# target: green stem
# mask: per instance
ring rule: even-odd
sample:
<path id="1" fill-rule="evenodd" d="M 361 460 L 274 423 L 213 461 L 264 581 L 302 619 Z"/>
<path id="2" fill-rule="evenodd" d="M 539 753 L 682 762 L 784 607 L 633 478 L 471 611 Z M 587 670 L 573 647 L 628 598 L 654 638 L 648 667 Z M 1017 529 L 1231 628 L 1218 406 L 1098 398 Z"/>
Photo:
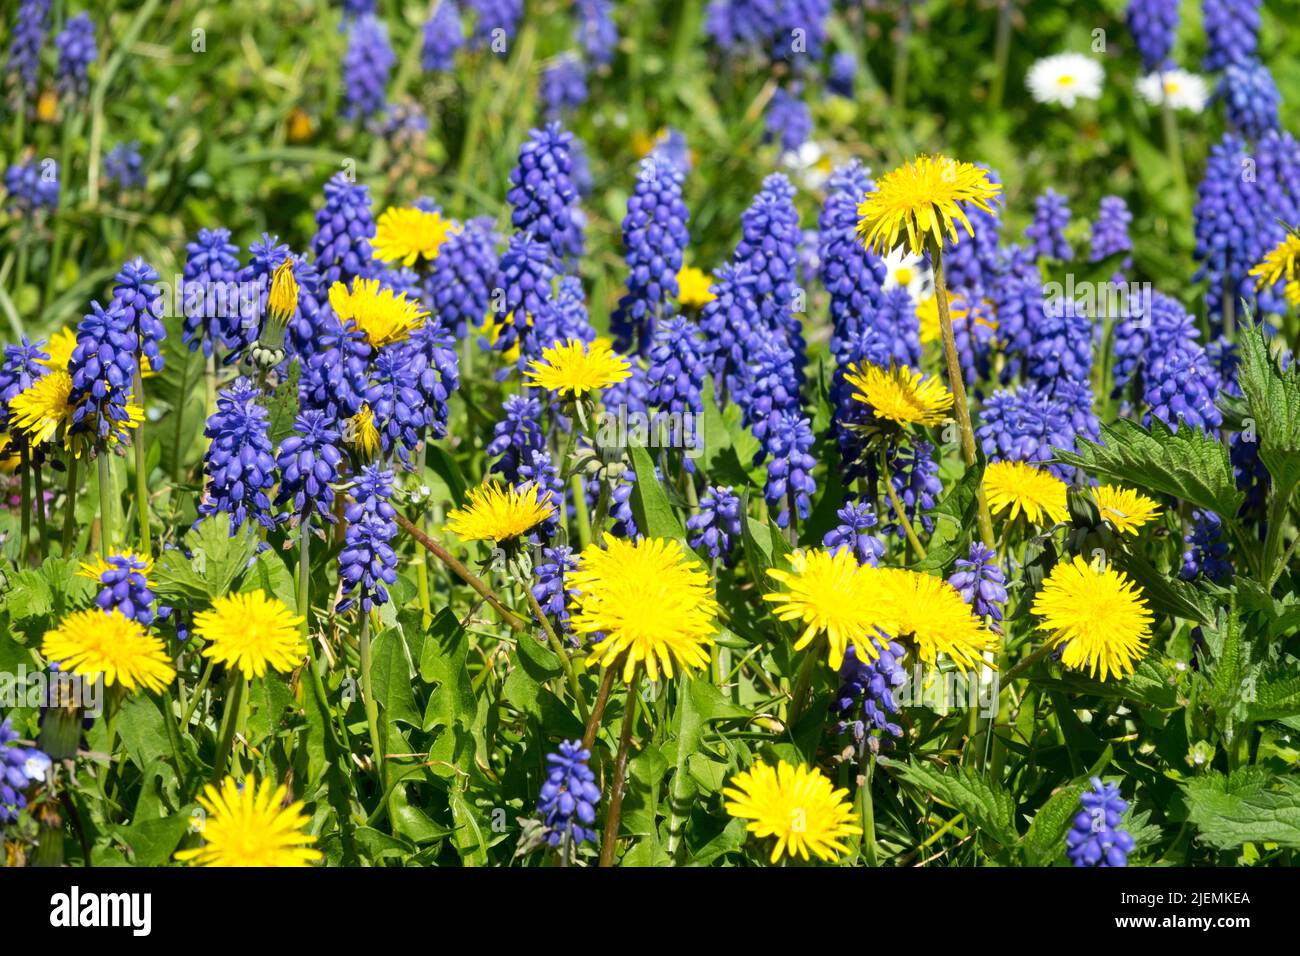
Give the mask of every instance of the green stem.
<path id="1" fill-rule="evenodd" d="M 111 485 L 108 454 L 107 448 L 99 447 L 96 455 L 99 492 L 100 514 L 100 555 L 107 558 L 113 546 L 113 519 L 111 509 Z"/>
<path id="2" fill-rule="evenodd" d="M 1263 577 L 1268 583 L 1270 590 L 1286 565 L 1278 559 L 1290 501 L 1294 488 L 1289 488 L 1280 494 L 1275 486 L 1269 512 L 1262 568 Z"/>
<path id="3" fill-rule="evenodd" d="M 243 705 L 245 679 L 240 671 L 232 671 L 227 681 L 227 691 L 220 728 L 218 748 L 214 765 L 212 780 L 217 785 L 225 776 L 232 750 L 234 737 L 239 721 L 239 713 Z"/>
<path id="4" fill-rule="evenodd" d="M 20 529 L 20 546 L 19 553 L 21 562 L 25 562 L 29 551 L 32 504 L 31 499 L 31 473 L 29 451 L 27 442 L 24 438 L 20 443 L 20 460 L 21 480 L 20 503 L 21 508 Z"/>
<path id="5" fill-rule="evenodd" d="M 909 520 L 893 486 L 888 466 L 886 450 L 882 448 L 880 456 L 881 466 L 882 482 L 886 490 L 887 496 L 909 542 L 920 560 L 925 560 L 927 554 L 926 550 L 915 533 L 913 526 Z"/>
<path id="6" fill-rule="evenodd" d="M 299 525 L 299 561 L 297 591 L 299 615 L 303 618 L 302 631 L 304 638 L 309 640 L 311 607 L 310 602 L 310 515 L 304 512 Z"/>
<path id="7" fill-rule="evenodd" d="M 192 695 L 188 706 L 184 711 L 181 721 L 181 727 L 188 730 L 191 720 L 200 700 L 210 681 L 216 663 L 210 658 Z"/>
<path id="8" fill-rule="evenodd" d="M 995 71 L 994 78 L 989 97 L 989 107 L 995 110 L 1000 107 L 1005 91 L 1008 67 L 1010 39 L 1011 35 L 1011 16 L 1012 0 L 1000 0 L 999 4 L 994 53 Z"/>
<path id="9" fill-rule="evenodd" d="M 1175 186 L 1180 196 L 1185 195 L 1188 187 L 1180 134 L 1175 113 L 1163 89 L 1163 73 L 1160 78 L 1162 85 L 1162 118 L 1167 154 L 1173 172 Z"/>
<path id="10" fill-rule="evenodd" d="M 978 461 L 973 428 L 948 303 L 948 296 L 942 261 L 942 249 L 936 245 L 931 248 L 936 295 L 949 382 L 953 395 L 964 458 L 968 467 L 974 467 Z M 977 487 L 977 521 L 981 538 L 986 547 L 993 549 L 995 543 L 985 490 L 982 481 Z"/>
<path id="11" fill-rule="evenodd" d="M 68 557 L 71 552 L 75 534 L 76 514 L 76 503 L 78 495 L 78 480 L 79 458 L 75 456 L 69 456 L 67 467 L 68 477 L 64 513 L 64 523 L 62 535 L 62 548 L 64 558 Z"/>
<path id="12" fill-rule="evenodd" d="M 136 508 L 138 520 L 141 554 L 147 556 L 151 554 L 151 546 L 149 522 L 149 491 L 146 461 L 145 432 L 145 421 L 143 415 L 134 437 L 136 476 Z M 134 374 L 134 402 L 143 410 L 145 403 L 143 382 L 139 359 Z"/>
<path id="13" fill-rule="evenodd" d="M 567 678 L 571 692 L 577 705 L 580 717 L 584 724 L 588 721 L 589 713 L 581 689 L 577 673 L 571 658 L 533 593 L 528 581 L 524 579 L 522 588 L 530 608 L 542 626 L 552 650 L 559 658 Z"/>
<path id="14" fill-rule="evenodd" d="M 1011 682 L 1022 675 L 1031 667 L 1049 655 L 1055 646 L 1049 643 L 1045 643 L 1023 658 L 1002 676 L 1001 682 L 1002 686 L 1009 686 Z"/>
<path id="15" fill-rule="evenodd" d="M 792 732 L 802 715 L 811 684 L 812 673 L 819 651 L 823 649 L 823 640 L 819 638 L 803 650 L 804 656 L 797 673 L 788 710 L 788 727 Z"/>
<path id="16" fill-rule="evenodd" d="M 592 534 L 590 516 L 588 511 L 585 493 L 581 475 L 575 474 L 571 480 L 572 495 L 579 540 L 581 550 L 591 543 Z"/>
<path id="17" fill-rule="evenodd" d="M 589 751 L 593 748 L 608 701 L 609 696 L 621 665 L 619 661 L 614 661 L 605 670 L 595 704 L 585 726 L 582 744 L 583 748 Z"/>
<path id="18" fill-rule="evenodd" d="M 47 527 L 44 497 L 45 493 L 42 469 L 39 461 L 33 461 L 34 483 L 34 501 L 37 526 L 37 561 L 44 560 L 47 535 Z"/>
<path id="19" fill-rule="evenodd" d="M 361 632 L 357 640 L 361 655 L 361 694 L 364 698 L 365 712 L 365 725 L 370 735 L 370 750 L 374 758 L 374 768 L 383 784 L 383 746 L 380 739 L 380 702 L 374 699 L 374 686 L 370 680 L 370 622 L 370 615 L 361 610 Z M 396 821 L 388 821 L 394 825 Z"/>
<path id="20" fill-rule="evenodd" d="M 864 744 L 861 748 L 862 753 L 859 762 L 858 809 L 862 831 L 861 844 L 867 865 L 874 867 L 878 865 L 874 819 L 872 785 L 876 760 L 874 754 L 869 753 L 869 748 Z"/>
<path id="21" fill-rule="evenodd" d="M 912 31 L 912 15 L 910 3 L 905 2 L 900 5 L 900 12 L 893 67 L 891 104 L 895 110 L 902 110 L 905 103 L 909 68 L 909 42 Z"/>
<path id="22" fill-rule="evenodd" d="M 637 709 L 636 698 L 641 674 L 638 668 L 628 686 L 624 713 L 610 794 L 609 810 L 603 835 L 599 863 L 602 868 L 612 867 L 616 850 L 623 798 L 623 792 L 631 740 Z"/>

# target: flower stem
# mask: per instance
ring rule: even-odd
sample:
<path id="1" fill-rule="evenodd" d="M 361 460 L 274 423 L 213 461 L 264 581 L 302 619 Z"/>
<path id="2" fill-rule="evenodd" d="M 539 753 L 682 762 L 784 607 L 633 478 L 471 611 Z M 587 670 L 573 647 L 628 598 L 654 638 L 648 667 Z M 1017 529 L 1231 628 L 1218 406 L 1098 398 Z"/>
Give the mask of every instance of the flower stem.
<path id="1" fill-rule="evenodd" d="M 636 716 L 636 696 L 640 679 L 639 669 L 627 687 L 627 696 L 611 788 L 609 809 L 602 841 L 599 866 L 603 868 L 612 867 L 617 844 L 623 797 L 623 786 L 625 781 L 631 738 Z"/>
<path id="2" fill-rule="evenodd" d="M 541 624 L 553 651 L 559 658 L 569 683 L 571 692 L 576 702 L 581 720 L 586 724 L 589 715 L 573 662 L 531 589 L 526 579 L 521 585 L 530 608 Z"/>
<path id="3" fill-rule="evenodd" d="M 1167 154 L 1173 173 L 1175 186 L 1181 197 L 1187 193 L 1187 180 L 1179 128 L 1174 110 L 1168 101 L 1167 95 L 1162 93 L 1162 118 Z M 1163 89 L 1163 73 L 1161 79 Z"/>
<path id="4" fill-rule="evenodd" d="M 403 515 L 399 513 L 395 517 L 396 523 L 420 544 L 432 553 L 459 577 L 489 603 L 512 629 L 518 631 L 527 627 L 526 622 L 507 608 L 488 585 L 445 549 L 417 527 Z"/>
<path id="5" fill-rule="evenodd" d="M 787 726 L 793 730 L 801 716 L 805 706 L 811 684 L 812 672 L 815 665 L 817 654 L 822 648 L 823 644 L 822 638 L 818 638 L 815 642 L 804 650 L 804 658 L 796 675 L 795 683 L 791 693 L 791 698 L 787 713 Z"/>
<path id="6" fill-rule="evenodd" d="M 370 621 L 370 616 L 364 609 L 361 613 L 361 632 L 357 640 L 361 655 L 361 694 L 364 698 L 365 714 L 365 723 L 370 735 L 370 750 L 374 758 L 374 769 L 380 777 L 380 783 L 383 784 L 383 748 L 380 742 L 380 702 L 374 699 L 374 686 L 370 680 Z M 388 821 L 395 826 L 397 821 Z"/>
<path id="7" fill-rule="evenodd" d="M 151 547 L 149 523 L 149 495 L 145 440 L 145 420 L 143 415 L 134 437 L 136 476 L 136 505 L 141 553 L 147 557 L 151 554 Z M 142 410 L 145 404 L 143 381 L 138 360 L 134 373 L 134 401 Z"/>
<path id="8" fill-rule="evenodd" d="M 1002 686 L 1009 686 L 1012 681 L 1022 675 L 1032 666 L 1049 655 L 1055 645 L 1045 643 L 1023 658 L 1002 676 L 1001 682 Z"/>
<path id="9" fill-rule="evenodd" d="M 67 467 L 68 477 L 64 513 L 64 523 L 62 535 L 62 545 L 63 557 L 67 557 L 71 552 L 75 533 L 76 499 L 77 501 L 79 457 L 69 456 Z"/>
<path id="10" fill-rule="evenodd" d="M 968 467 L 975 467 L 977 456 L 974 435 L 956 342 L 948 304 L 948 296 L 942 261 L 942 250 L 936 245 L 931 248 L 936 296 L 949 381 L 954 400 L 964 458 Z M 977 504 L 977 521 L 981 538 L 986 547 L 993 548 L 995 543 L 985 490 L 982 481 L 976 488 Z"/>
<path id="11" fill-rule="evenodd" d="M 200 699 L 211 679 L 215 665 L 214 661 L 209 659 L 199 682 L 191 696 L 189 704 L 184 713 L 181 720 L 181 728 L 187 730 Z"/>
<path id="12" fill-rule="evenodd" d="M 905 533 L 906 537 L 920 560 L 925 560 L 927 553 L 915 532 L 913 526 L 907 517 L 905 510 L 898 498 L 892 482 L 887 460 L 887 452 L 882 449 L 881 454 L 881 468 L 882 480 L 892 507 Z"/>
<path id="13" fill-rule="evenodd" d="M 26 440 L 21 440 L 20 445 L 20 460 L 21 480 L 20 503 L 21 510 L 20 527 L 20 546 L 19 551 L 20 559 L 25 562 L 29 547 L 32 504 L 31 499 L 31 474 L 29 450 Z"/>
<path id="14" fill-rule="evenodd" d="M 34 481 L 34 499 L 37 527 L 37 560 L 43 560 L 45 554 L 47 530 L 44 496 L 44 485 L 41 464 L 37 461 L 33 461 Z"/>
<path id="15" fill-rule="evenodd" d="M 860 746 L 861 753 L 859 761 L 858 786 L 858 808 L 862 832 L 861 845 L 868 866 L 878 866 L 874 820 L 874 811 L 872 791 L 872 784 L 875 766 L 875 755 L 870 753 L 865 743 Z"/>
<path id="16" fill-rule="evenodd" d="M 112 548 L 113 542 L 113 519 L 111 511 L 111 483 L 107 448 L 100 447 L 96 456 L 98 479 L 98 488 L 100 507 L 100 554 L 106 559 Z"/>
<path id="17" fill-rule="evenodd" d="M 233 747 L 233 740 L 239 721 L 239 713 L 243 704 L 245 678 L 237 671 L 232 671 L 228 679 L 226 700 L 222 716 L 217 754 L 214 763 L 212 782 L 218 784 L 224 778 Z"/>
<path id="18" fill-rule="evenodd" d="M 612 688 L 618 672 L 618 661 L 606 667 L 594 706 L 585 727 L 582 744 L 583 748 L 589 751 L 593 748 Z"/>
<path id="19" fill-rule="evenodd" d="M 912 18 L 911 3 L 905 2 L 900 5 L 900 17 L 896 36 L 895 55 L 893 65 L 891 105 L 895 110 L 901 110 L 905 104 L 909 66 L 909 54 L 908 47 L 912 29 Z"/>
<path id="20" fill-rule="evenodd" d="M 1005 90 L 1007 77 L 1011 31 L 1011 18 L 1012 0 L 999 0 L 994 52 L 995 74 L 989 97 L 988 106 L 995 110 L 1000 107 Z"/>

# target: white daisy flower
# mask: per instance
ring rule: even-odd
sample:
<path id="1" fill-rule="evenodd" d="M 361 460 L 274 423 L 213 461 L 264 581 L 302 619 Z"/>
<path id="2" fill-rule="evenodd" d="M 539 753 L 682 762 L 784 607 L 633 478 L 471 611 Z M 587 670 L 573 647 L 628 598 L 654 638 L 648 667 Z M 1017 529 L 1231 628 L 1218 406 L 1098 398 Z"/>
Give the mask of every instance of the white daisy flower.
<path id="1" fill-rule="evenodd" d="M 1158 106 L 1163 104 L 1166 96 L 1171 107 L 1176 110 L 1186 110 L 1197 113 L 1202 112 L 1209 98 L 1209 90 L 1207 82 L 1203 76 L 1176 68 L 1143 76 L 1137 83 L 1137 90 L 1140 96 L 1150 104 Z"/>
<path id="2" fill-rule="evenodd" d="M 1067 52 L 1040 59 L 1033 64 L 1026 77 L 1026 85 L 1034 99 L 1041 103 L 1058 104 L 1071 109 L 1079 99 L 1095 100 L 1100 97 L 1104 78 L 1103 68 L 1096 60 L 1083 54 Z"/>
<path id="3" fill-rule="evenodd" d="M 896 287 L 906 288 L 914 303 L 933 295 L 933 272 L 923 257 L 907 252 L 904 246 L 900 246 L 881 258 L 886 268 L 886 276 L 881 289 L 886 290 Z"/>

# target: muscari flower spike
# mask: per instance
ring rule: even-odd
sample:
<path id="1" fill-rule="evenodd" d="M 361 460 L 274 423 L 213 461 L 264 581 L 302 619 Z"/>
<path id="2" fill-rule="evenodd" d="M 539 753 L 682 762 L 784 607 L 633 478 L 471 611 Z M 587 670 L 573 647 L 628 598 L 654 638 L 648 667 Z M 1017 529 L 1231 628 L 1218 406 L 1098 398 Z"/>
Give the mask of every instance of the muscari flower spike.
<path id="1" fill-rule="evenodd" d="M 579 257 L 582 253 L 583 243 L 577 190 L 572 178 L 572 158 L 573 136 L 553 121 L 540 129 L 533 129 L 521 147 L 517 164 L 511 171 L 506 200 L 511 208 L 511 222 L 514 229 L 547 246 L 556 263 Z"/>
<path id="2" fill-rule="evenodd" d="M 878 525 L 877 517 L 869 502 L 849 502 L 836 512 L 840 523 L 823 536 L 823 544 L 833 555 L 844 549 L 849 550 L 861 565 L 877 566 L 885 551 L 884 543 L 868 530 Z"/>
<path id="3" fill-rule="evenodd" d="M 182 338 L 192 352 L 202 346 L 205 356 L 211 356 L 217 348 L 228 349 L 240 343 L 238 288 L 240 270 L 239 247 L 230 241 L 231 231 L 222 228 L 212 229 L 202 228 L 194 240 L 186 245 L 187 257 L 182 276 L 185 287 L 183 305 L 185 315 Z"/>
<path id="4" fill-rule="evenodd" d="M 1179 17 L 1179 0 L 1129 0 L 1126 15 L 1127 23 L 1137 49 L 1141 57 L 1145 71 L 1152 72 L 1165 66 L 1172 48 Z"/>
<path id="5" fill-rule="evenodd" d="M 709 486 L 699 500 L 699 511 L 687 518 L 686 528 L 689 534 L 688 540 L 691 547 L 697 549 L 704 547 L 713 559 L 728 559 L 734 542 L 741 537 L 741 501 L 730 486 Z"/>
<path id="6" fill-rule="evenodd" d="M 465 45 L 464 29 L 456 0 L 441 0 L 435 12 L 426 22 L 423 28 L 423 38 L 421 50 L 421 62 L 425 71 L 451 71 L 454 65 L 455 53 Z"/>
<path id="7" fill-rule="evenodd" d="M 586 72 L 582 61 L 573 53 L 564 53 L 554 59 L 544 67 L 539 82 L 539 94 L 543 104 L 546 118 L 551 121 L 559 120 L 585 103 L 588 96 Z"/>
<path id="8" fill-rule="evenodd" d="M 45 43 L 49 26 L 50 0 L 21 0 L 16 9 L 16 15 L 9 25 L 13 32 L 7 63 L 7 69 L 11 78 L 16 78 L 27 97 L 33 96 L 37 89 L 41 53 Z"/>
<path id="9" fill-rule="evenodd" d="M 104 158 L 104 172 L 106 180 L 122 191 L 143 188 L 146 183 L 146 178 L 143 168 L 143 162 L 137 141 L 116 143 Z"/>
<path id="10" fill-rule="evenodd" d="M 636 186 L 629 200 L 622 226 L 626 262 L 629 270 L 625 281 L 627 289 L 610 321 L 616 348 L 622 351 L 634 350 L 640 354 L 648 353 L 654 340 L 657 323 L 674 315 L 679 288 L 677 278 L 689 240 L 687 225 L 689 213 L 682 197 L 683 173 L 663 157 L 650 156 L 642 160 Z"/>
<path id="11" fill-rule="evenodd" d="M 60 92 L 69 97 L 85 97 L 88 92 L 88 68 L 98 60 L 94 22 L 88 13 L 82 12 L 68 19 L 63 29 L 56 35 L 55 44 L 58 50 L 57 84 Z"/>
<path id="12" fill-rule="evenodd" d="M 332 483 L 338 479 L 342 466 L 343 456 L 340 450 L 341 435 L 330 418 L 320 411 L 311 409 L 300 412 L 295 421 L 294 433 L 285 438 L 280 446 L 276 462 L 280 475 L 280 484 L 275 503 L 278 508 L 291 502 L 294 513 L 302 517 L 316 516 L 331 524 L 336 521 L 333 513 L 334 493 Z"/>
<path id="13" fill-rule="evenodd" d="M 118 308 L 136 336 L 139 345 L 132 350 L 154 372 L 161 371 L 165 365 L 159 346 L 167 333 L 161 319 L 163 308 L 162 296 L 156 285 L 160 280 L 158 272 L 142 258 L 138 257 L 125 263 L 115 277 L 112 307 Z"/>
<path id="14" fill-rule="evenodd" d="M 1075 867 L 1126 867 L 1128 855 L 1135 849 L 1135 840 L 1122 826 L 1122 816 L 1129 804 L 1121 798 L 1118 783 L 1104 784 L 1099 777 L 1092 777 L 1091 782 L 1092 789 L 1083 791 L 1080 798 L 1082 809 L 1076 816 L 1072 827 L 1066 836 L 1067 855 Z"/>
<path id="15" fill-rule="evenodd" d="M 10 720 L 7 716 L 0 724 L 0 824 L 17 822 L 20 812 L 28 806 L 26 796 L 32 785 L 43 781 L 51 765 L 51 759 L 39 749 L 18 746 L 19 735 L 13 728 Z"/>
<path id="16" fill-rule="evenodd" d="M 1205 71 L 1216 71 L 1255 55 L 1260 27 L 1261 0 L 1202 0 L 1202 9 L 1206 40 L 1206 52 L 1203 64 Z"/>
<path id="17" fill-rule="evenodd" d="M 991 619 L 991 627 L 996 632 L 1001 633 L 1000 625 L 1003 618 L 1003 607 L 1008 600 L 1005 573 L 998 562 L 996 553 L 981 542 L 973 541 L 967 558 L 958 558 L 955 562 L 956 568 L 947 581 L 958 590 L 977 616 Z"/>
<path id="18" fill-rule="evenodd" d="M 765 126 L 764 141 L 778 142 L 782 150 L 790 152 L 797 150 L 810 138 L 813 130 L 813 120 L 810 107 L 797 91 L 778 88 L 770 99 L 764 118 Z"/>
<path id="19" fill-rule="evenodd" d="M 613 19 L 613 3 L 609 0 L 578 0 L 575 5 L 579 20 L 576 32 L 576 39 L 583 48 L 589 60 L 598 65 L 606 65 L 611 62 L 618 43 L 618 31 Z"/>
<path id="20" fill-rule="evenodd" d="M 356 19 L 350 27 L 348 47 L 342 62 L 345 101 L 343 112 L 344 118 L 365 120 L 382 114 L 387 106 L 386 89 L 396 58 L 389 41 L 386 24 L 373 15 L 367 14 Z"/>
<path id="21" fill-rule="evenodd" d="M 374 607 L 389 602 L 388 588 L 397 582 L 396 554 L 391 545 L 397 533 L 396 511 L 390 501 L 393 491 L 393 472 L 373 463 L 365 467 L 352 488 L 353 502 L 348 505 L 345 516 L 348 523 L 344 547 L 339 556 L 339 577 L 344 597 L 336 607 L 339 612 L 344 612 L 359 602 L 362 612 L 368 614 Z"/>
<path id="22" fill-rule="evenodd" d="M 276 464 L 269 435 L 270 422 L 268 411 L 257 402 L 262 392 L 247 378 L 241 377 L 218 395 L 216 412 L 209 418 L 204 434 L 210 441 L 203 469 L 209 480 L 205 496 L 198 506 L 199 515 L 226 514 L 229 519 L 229 532 L 233 536 L 245 522 L 252 520 L 269 529 L 277 524 L 269 494 L 276 482 Z"/>
<path id="23" fill-rule="evenodd" d="M 37 160 L 33 158 L 25 162 L 16 162 L 7 168 L 5 174 L 5 189 L 7 193 L 7 204 L 23 215 L 31 215 L 42 209 L 55 210 L 59 205 L 59 165 L 54 159 Z"/>
<path id="24" fill-rule="evenodd" d="M 893 718 L 900 710 L 894 692 L 906 685 L 908 678 L 902 663 L 906 651 L 902 644 L 872 637 L 871 642 L 877 656 L 866 661 L 859 659 L 855 644 L 847 645 L 839 671 L 841 684 L 829 708 L 839 718 L 838 733 L 852 737 L 856 749 L 865 746 L 874 753 L 903 735 L 903 729 Z"/>
<path id="25" fill-rule="evenodd" d="M 553 848 L 597 841 L 597 835 L 593 827 L 597 818 L 595 807 L 601 795 L 594 773 L 588 765 L 591 754 L 576 741 L 561 741 L 559 752 L 547 755 L 548 775 L 539 794 L 538 811 L 544 824 L 548 827 L 547 840 Z"/>
<path id="26" fill-rule="evenodd" d="M 89 574 L 101 586 L 95 598 L 97 605 L 107 613 L 115 610 L 146 627 L 152 624 L 155 618 L 155 597 L 150 588 L 147 576 L 152 568 L 152 561 L 131 552 L 110 555 L 97 564 L 84 566 Z"/>

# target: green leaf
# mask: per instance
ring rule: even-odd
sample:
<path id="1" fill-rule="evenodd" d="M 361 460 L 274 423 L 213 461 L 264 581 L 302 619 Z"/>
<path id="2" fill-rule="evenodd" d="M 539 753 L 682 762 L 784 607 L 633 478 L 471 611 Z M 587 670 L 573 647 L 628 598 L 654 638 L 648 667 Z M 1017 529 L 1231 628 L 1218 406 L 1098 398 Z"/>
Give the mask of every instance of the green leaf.
<path id="1" fill-rule="evenodd" d="M 1014 823 L 1015 804 L 1011 794 L 999 785 L 967 768 L 953 768 L 941 769 L 930 764 L 914 760 L 910 765 L 881 760 L 883 764 L 897 769 L 907 781 L 924 792 L 932 794 L 964 814 L 971 823 L 1001 845 L 1010 846 L 1017 842 L 1018 836 Z"/>
<path id="2" fill-rule="evenodd" d="M 442 776 L 453 776 L 452 766 L 468 772 L 473 763 L 474 743 L 471 731 L 477 712 L 477 702 L 473 692 L 467 665 L 469 644 L 467 634 L 449 608 L 444 608 L 434 619 L 422 645 L 418 671 L 423 682 L 434 685 L 423 715 L 421 727 L 425 732 L 440 731 L 430 745 L 429 758 L 433 772 Z"/>
<path id="3" fill-rule="evenodd" d="M 293 611 L 297 613 L 298 594 L 293 575 L 279 553 L 269 550 L 258 554 L 240 582 L 239 591 L 243 593 L 261 590 L 268 596 L 278 597 Z"/>
<path id="4" fill-rule="evenodd" d="M 1079 799 L 1087 784 L 1077 783 L 1062 788 L 1053 793 L 1034 816 L 1022 843 L 1026 866 L 1040 866 L 1049 864 L 1062 852 L 1065 835 L 1080 807 Z"/>
<path id="5" fill-rule="evenodd" d="M 298 386 L 300 374 L 300 364 L 295 358 L 290 365 L 285 380 L 279 384 L 266 403 L 269 416 L 268 434 L 273 444 L 278 445 L 293 432 L 295 421 L 299 411 Z"/>
<path id="6" fill-rule="evenodd" d="M 637 526 L 646 536 L 681 540 L 683 547 L 687 547 L 684 530 L 655 471 L 653 462 L 647 450 L 639 445 L 633 445 L 628 448 L 636 476 L 630 500 Z"/>
<path id="7" fill-rule="evenodd" d="M 1259 456 L 1277 485 L 1276 493 L 1287 497 L 1300 481 L 1300 371 L 1294 362 L 1284 371 L 1270 353 L 1263 327 L 1252 323 L 1243 328 L 1238 338 L 1240 361 L 1238 380 L 1252 417 L 1246 424 L 1259 439 Z"/>
<path id="8" fill-rule="evenodd" d="M 204 519 L 184 537 L 184 545 L 191 555 L 188 559 L 180 548 L 163 551 L 155 566 L 155 593 L 166 598 L 186 598 L 203 602 L 209 602 L 228 593 L 241 573 L 245 571 L 257 548 L 257 536 L 246 523 L 233 534 L 229 534 L 229 518 L 222 513 Z"/>
<path id="9" fill-rule="evenodd" d="M 1181 618 L 1203 624 L 1211 624 L 1215 621 L 1220 603 L 1214 595 L 1198 584 L 1182 580 L 1172 575 L 1158 571 L 1141 555 L 1134 553 L 1120 553 L 1113 556 L 1116 563 L 1141 586 L 1143 596 L 1158 614 Z"/>
<path id="10" fill-rule="evenodd" d="M 150 434 L 161 436 L 160 448 L 161 452 L 160 465 L 164 472 L 178 481 L 197 457 L 195 447 L 202 431 L 205 409 L 205 390 L 202 384 L 205 360 L 201 350 L 191 351 L 181 338 L 182 321 L 179 316 L 165 319 L 167 335 L 162 344 L 163 370 L 145 382 L 146 396 L 153 402 L 162 405 L 166 410 L 158 421 L 149 423 Z"/>
<path id="11" fill-rule="evenodd" d="M 963 550 L 961 546 L 967 530 L 974 524 L 977 501 L 977 494 L 983 473 L 982 467 L 971 467 L 965 469 L 957 482 L 953 484 L 944 498 L 930 514 L 936 518 L 934 530 L 926 547 L 926 558 L 912 565 L 912 569 L 918 571 L 933 571 L 945 569 Z"/>
<path id="12" fill-rule="evenodd" d="M 422 717 L 416 703 L 413 686 L 414 668 L 402 630 L 398 627 L 388 627 L 381 631 L 373 640 L 371 679 L 376 698 L 392 733 L 401 734 L 395 727 L 399 722 L 413 728 L 422 726 Z"/>
<path id="13" fill-rule="evenodd" d="M 1114 426 L 1102 425 L 1102 443 L 1079 439 L 1079 454 L 1056 449 L 1057 461 L 1082 468 L 1093 476 L 1127 485 L 1137 485 L 1152 491 L 1180 498 L 1196 506 L 1226 516 L 1235 515 L 1243 500 L 1243 493 L 1237 489 L 1227 448 L 1216 438 L 1183 425 L 1176 434 L 1158 419 L 1153 419 L 1150 431 L 1129 420 L 1120 420 Z"/>
<path id="14" fill-rule="evenodd" d="M 1275 679 L 1262 679 L 1255 682 L 1254 686 L 1246 689 L 1243 696 L 1246 702 L 1246 717 L 1250 721 L 1280 720 L 1300 714 L 1300 676 L 1280 676 Z"/>
<path id="15" fill-rule="evenodd" d="M 1188 820 L 1198 828 L 1200 839 L 1220 849 L 1231 849 L 1247 843 L 1270 843 L 1289 848 L 1300 848 L 1300 779 L 1290 776 L 1267 776 L 1259 767 L 1250 767 L 1248 773 L 1234 772 L 1229 778 L 1217 773 L 1184 782 L 1182 786 L 1188 809 Z"/>
<path id="16" fill-rule="evenodd" d="M 162 866 L 168 862 L 190 827 L 190 808 L 162 818 L 141 821 L 128 826 L 114 826 L 108 831 L 114 840 L 122 844 L 132 865 L 144 867 Z"/>

